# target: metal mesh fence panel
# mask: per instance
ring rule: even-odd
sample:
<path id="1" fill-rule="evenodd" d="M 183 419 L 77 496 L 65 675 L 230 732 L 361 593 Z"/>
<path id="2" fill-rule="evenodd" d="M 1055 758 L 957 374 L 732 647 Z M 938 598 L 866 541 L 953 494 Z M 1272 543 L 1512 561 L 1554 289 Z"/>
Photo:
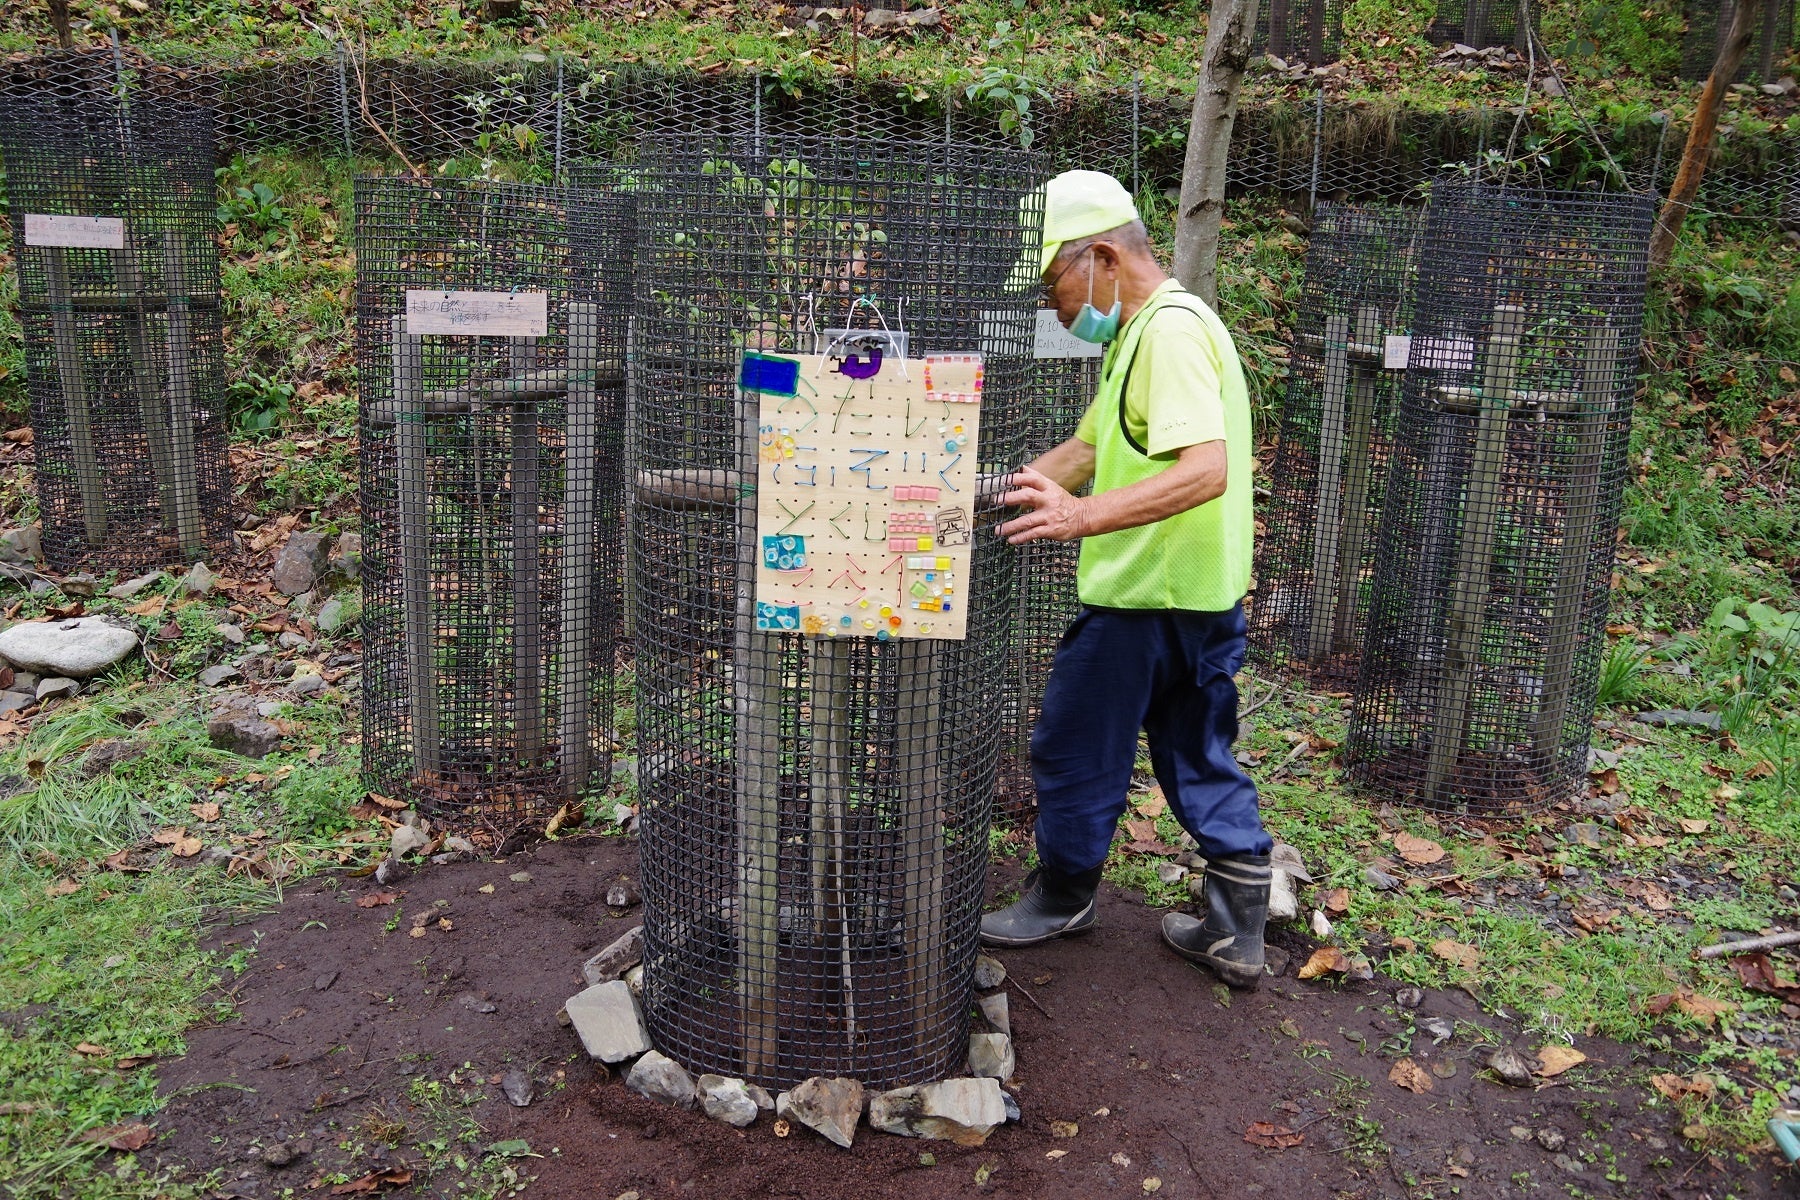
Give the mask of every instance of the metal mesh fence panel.
<path id="1" fill-rule="evenodd" d="M 629 200 L 546 188 L 391 179 L 359 179 L 356 186 L 357 314 L 364 546 L 363 767 L 371 785 L 449 824 L 499 839 L 543 819 L 608 780 L 617 577 L 624 348 L 634 237 Z"/>
<path id="2" fill-rule="evenodd" d="M 223 355 L 210 112 L 178 106 L 116 105 L 71 99 L 63 104 L 24 101 L 0 111 L 0 150 L 4 155 L 24 335 L 43 542 L 47 559 L 66 570 L 83 561 L 101 569 L 205 557 L 230 545 L 230 477 L 224 425 Z"/>
<path id="3" fill-rule="evenodd" d="M 1375 537 L 1398 414 L 1402 372 L 1386 368 L 1385 338 L 1408 333 L 1417 249 L 1424 222 L 1422 208 L 1320 206 L 1315 216 L 1297 313 L 1269 501 L 1261 509 L 1264 533 L 1258 548 L 1255 589 L 1249 615 L 1251 653 L 1267 664 L 1304 664 L 1317 678 L 1347 684 L 1356 676 L 1375 555 Z"/>
<path id="4" fill-rule="evenodd" d="M 636 683 L 645 905 L 645 1013 L 657 1046 L 689 1067 L 785 1086 L 812 1075 L 847 1075 L 883 1087 L 954 1074 L 963 1059 L 1016 559 L 988 530 L 970 478 L 951 494 L 959 453 L 988 473 L 1019 461 L 1031 325 L 1027 298 L 1000 286 L 1024 247 L 1019 201 L 1040 178 L 1035 159 L 1015 151 L 771 136 L 741 127 L 727 135 L 650 145 L 641 165 L 636 371 L 643 410 L 635 426 Z M 879 638 L 864 627 L 916 619 L 887 579 L 920 575 L 861 496 L 903 485 L 905 472 L 941 491 L 937 554 L 956 545 L 970 556 L 969 579 L 947 580 L 940 607 L 961 609 L 967 639 Z M 935 402 L 878 429 L 855 382 L 884 353 L 919 374 L 923 356 L 980 352 L 985 358 L 977 441 L 959 442 L 961 418 Z M 840 576 L 792 634 L 757 599 L 759 510 L 778 504 L 813 549 L 812 572 Z M 747 352 L 800 356 L 792 403 L 763 429 L 764 394 L 738 387 Z M 838 434 L 889 438 L 884 465 L 812 457 Z M 827 559 L 819 548 L 835 536 L 855 549 Z M 825 502 L 809 509 L 804 478 Z"/>
<path id="5" fill-rule="evenodd" d="M 1266 53 L 1290 62 L 1302 62 L 1316 66 L 1335 62 L 1341 52 L 1342 30 L 1342 11 L 1338 0 L 1272 0 L 1260 8 L 1252 42 L 1252 53 Z"/>
<path id="6" fill-rule="evenodd" d="M 1773 83 L 1779 77 L 1783 63 L 1796 43 L 1795 0 L 1742 0 L 1756 8 L 1750 45 L 1733 82 Z M 1735 16 L 1737 0 L 1691 0 L 1687 6 L 1687 27 L 1681 46 L 1680 76 L 1685 80 L 1707 79 Z"/>
<path id="7" fill-rule="evenodd" d="M 1498 813 L 1537 810 L 1565 798 L 1583 775 L 1597 680 L 1646 286 L 1646 250 L 1654 206 L 1650 197 L 1537 192 L 1461 184 L 1433 195 L 1420 254 L 1412 347 L 1381 525 L 1366 650 L 1355 692 L 1348 749 L 1354 777 L 1431 808 Z"/>
<path id="8" fill-rule="evenodd" d="M 1018 596 L 1009 644 L 1005 680 L 1001 688 L 1001 756 L 995 804 L 997 814 L 1016 823 L 1030 820 L 1035 810 L 1036 798 L 1028 749 L 1056 647 L 1079 608 L 1075 577 L 1080 543 L 1032 542 L 1020 548 Z M 1072 437 L 1097 388 L 1098 357 L 1035 360 L 1025 402 L 1023 462 L 1027 462 Z"/>

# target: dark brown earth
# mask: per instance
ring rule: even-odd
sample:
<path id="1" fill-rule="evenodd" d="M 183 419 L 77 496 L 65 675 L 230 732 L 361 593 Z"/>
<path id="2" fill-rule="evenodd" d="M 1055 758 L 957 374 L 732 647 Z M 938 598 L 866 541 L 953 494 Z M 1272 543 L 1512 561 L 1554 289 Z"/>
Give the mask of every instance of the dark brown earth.
<path id="1" fill-rule="evenodd" d="M 219 1196 L 344 1195 L 346 1183 L 452 1197 L 506 1189 L 502 1168 L 530 1177 L 529 1197 L 737 1197 L 1142 1196 L 1159 1179 L 1158 1197 L 1497 1197 L 1530 1194 L 1692 1198 L 1776 1194 L 1776 1169 L 1694 1156 L 1671 1127 L 1672 1111 L 1640 1107 L 1642 1062 L 1623 1046 L 1581 1042 L 1591 1061 L 1532 1091 L 1501 1086 L 1479 1068 L 1487 1054 L 1468 1025 L 1437 1049 L 1422 1031 L 1402 1045 L 1410 1017 L 1443 1016 L 1508 1031 L 1463 992 L 1429 993 L 1415 1015 L 1397 1006 L 1393 983 L 1322 985 L 1293 978 L 1311 946 L 1291 939 L 1292 964 L 1258 993 L 1225 995 L 1210 979 L 1160 948 L 1156 912 L 1134 894 L 1106 888 L 1096 934 L 1005 956 L 1020 1071 L 1013 1083 L 1024 1118 L 973 1149 L 861 1131 L 853 1151 L 838 1150 L 802 1128 L 779 1140 L 766 1119 L 744 1132 L 644 1101 L 585 1058 L 555 1014 L 581 985 L 577 964 L 640 919 L 604 907 L 606 885 L 637 868 L 634 842 L 596 838 L 542 845 L 504 860 L 428 867 L 390 889 L 403 893 L 393 905 L 357 906 L 379 888 L 372 879 L 324 878 L 290 890 L 275 910 L 213 932 L 216 949 L 256 951 L 220 997 L 238 1015 L 191 1032 L 188 1056 L 161 1068 L 168 1103 L 149 1154 L 190 1180 L 216 1172 Z M 526 1109 L 509 1105 L 498 1083 L 513 1066 L 533 1074 L 537 1097 Z M 1299 1131 L 1301 1144 L 1279 1151 L 1245 1143 L 1254 1121 Z M 1388 1079 L 1402 1053 L 1424 1068 L 1432 1090 L 1414 1095 Z M 519 1140 L 538 1156 L 479 1162 L 492 1144 Z M 1053 1137 L 1051 1121 L 1076 1123 L 1074 1138 Z M 1014 883 L 1011 868 L 995 868 L 994 888 Z M 420 913 L 431 914 L 422 937 L 409 934 Z"/>

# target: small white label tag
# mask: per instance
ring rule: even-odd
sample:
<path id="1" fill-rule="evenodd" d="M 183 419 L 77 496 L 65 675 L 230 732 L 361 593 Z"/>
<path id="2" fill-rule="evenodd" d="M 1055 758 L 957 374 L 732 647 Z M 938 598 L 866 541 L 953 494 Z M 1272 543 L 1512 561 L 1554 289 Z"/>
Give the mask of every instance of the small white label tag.
<path id="1" fill-rule="evenodd" d="M 1467 369 L 1473 367 L 1475 360 L 1475 342 L 1469 338 L 1449 337 L 1445 338 L 1417 338 L 1413 345 L 1408 364 L 1409 368 L 1428 369 Z"/>
<path id="2" fill-rule="evenodd" d="M 1391 335 L 1386 336 L 1384 342 L 1384 369 L 1393 370 L 1398 369 L 1402 370 L 1407 367 L 1411 344 L 1411 335 Z"/>
<path id="3" fill-rule="evenodd" d="M 26 245 L 37 247 L 123 249 L 125 245 L 125 224 L 123 218 L 26 213 L 24 219 Z"/>
<path id="4" fill-rule="evenodd" d="M 543 292 L 408 290 L 406 294 L 407 331 L 410 336 L 451 335 L 525 337 L 547 337 L 547 295 Z"/>
<path id="5" fill-rule="evenodd" d="M 1104 347 L 1075 337 L 1062 325 L 1054 309 L 1042 308 L 1037 311 L 1034 345 L 1034 357 L 1038 359 L 1075 359 L 1098 358 L 1103 354 Z"/>

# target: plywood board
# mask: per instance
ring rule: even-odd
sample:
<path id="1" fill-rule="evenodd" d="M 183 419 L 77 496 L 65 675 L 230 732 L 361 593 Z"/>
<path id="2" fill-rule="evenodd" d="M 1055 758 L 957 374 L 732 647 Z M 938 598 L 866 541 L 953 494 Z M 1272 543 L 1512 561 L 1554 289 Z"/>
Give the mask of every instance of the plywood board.
<path id="1" fill-rule="evenodd" d="M 875 365 L 866 357 L 800 356 L 796 393 L 761 395 L 758 437 L 756 622 L 758 630 L 795 632 L 816 637 L 964 639 L 977 483 L 982 361 L 977 353 L 883 360 L 867 379 L 844 375 L 843 368 L 866 371 Z"/>

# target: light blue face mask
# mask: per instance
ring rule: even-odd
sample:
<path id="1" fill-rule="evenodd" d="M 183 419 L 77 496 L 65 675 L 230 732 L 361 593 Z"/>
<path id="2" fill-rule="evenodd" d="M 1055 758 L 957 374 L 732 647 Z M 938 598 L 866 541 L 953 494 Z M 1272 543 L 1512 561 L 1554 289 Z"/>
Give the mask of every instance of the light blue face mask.
<path id="1" fill-rule="evenodd" d="M 1093 282 L 1092 264 L 1090 260 L 1088 298 L 1069 328 L 1069 332 L 1076 338 L 1095 344 L 1109 343 L 1117 334 L 1120 324 L 1121 304 L 1116 295 L 1114 303 L 1108 312 L 1103 314 L 1092 305 Z"/>

